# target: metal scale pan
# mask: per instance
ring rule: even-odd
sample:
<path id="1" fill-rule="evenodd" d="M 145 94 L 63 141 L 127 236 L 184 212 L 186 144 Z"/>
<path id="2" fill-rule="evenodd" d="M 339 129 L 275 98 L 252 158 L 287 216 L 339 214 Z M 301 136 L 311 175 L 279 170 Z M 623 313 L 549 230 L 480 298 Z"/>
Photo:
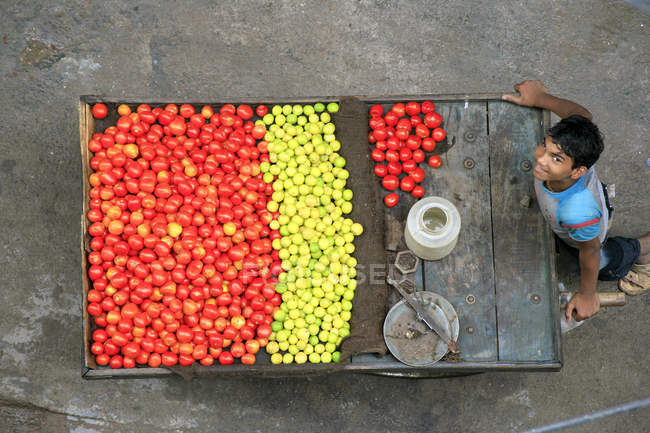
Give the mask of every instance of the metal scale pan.
<path id="1" fill-rule="evenodd" d="M 436 334 L 421 320 L 417 316 L 414 310 L 402 299 L 390 309 L 384 322 L 383 333 L 386 344 L 392 355 L 404 364 L 415 367 L 426 367 L 440 360 L 448 352 L 448 347 L 440 337 Z M 413 295 L 427 310 L 435 320 L 451 337 L 452 341 L 457 341 L 459 333 L 459 323 L 457 315 L 452 305 L 443 297 L 435 293 L 427 291 L 417 291 Z"/>

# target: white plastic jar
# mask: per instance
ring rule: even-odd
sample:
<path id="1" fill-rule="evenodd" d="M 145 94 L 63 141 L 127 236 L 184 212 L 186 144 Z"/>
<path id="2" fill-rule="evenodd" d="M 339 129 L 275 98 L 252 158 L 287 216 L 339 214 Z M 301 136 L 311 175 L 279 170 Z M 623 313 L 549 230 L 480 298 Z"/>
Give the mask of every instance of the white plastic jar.
<path id="1" fill-rule="evenodd" d="M 444 198 L 432 196 L 421 199 L 410 209 L 405 228 L 405 240 L 408 248 L 421 258 L 425 260 L 438 260 L 448 255 L 456 245 L 461 225 L 460 214 L 454 205 Z"/>

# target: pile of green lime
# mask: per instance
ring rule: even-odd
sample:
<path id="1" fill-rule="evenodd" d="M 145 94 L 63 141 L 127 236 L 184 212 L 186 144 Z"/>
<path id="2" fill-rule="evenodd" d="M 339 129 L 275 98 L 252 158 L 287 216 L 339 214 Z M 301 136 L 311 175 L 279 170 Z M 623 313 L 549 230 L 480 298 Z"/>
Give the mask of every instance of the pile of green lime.
<path id="1" fill-rule="evenodd" d="M 273 330 L 266 348 L 273 364 L 338 362 L 340 358 L 339 345 L 350 332 L 352 302 L 357 284 L 354 239 L 363 232 L 363 227 L 348 217 L 352 209 L 353 191 L 345 187 L 350 173 L 345 168 L 347 161 L 337 153 L 341 146 L 335 135 L 336 128 L 330 116 L 340 108 L 336 102 L 329 102 L 326 107 L 322 102 L 311 105 L 276 105 L 261 121 L 269 128 L 265 139 L 268 143 L 270 162 L 260 164 L 265 182 L 273 184 L 272 200 L 267 203 L 268 210 L 280 213 L 270 224 L 271 229 L 279 231 L 283 237 L 273 240 L 273 248 L 278 250 L 284 272 L 280 274 L 276 290 L 282 297 L 283 302 L 274 315 Z"/>

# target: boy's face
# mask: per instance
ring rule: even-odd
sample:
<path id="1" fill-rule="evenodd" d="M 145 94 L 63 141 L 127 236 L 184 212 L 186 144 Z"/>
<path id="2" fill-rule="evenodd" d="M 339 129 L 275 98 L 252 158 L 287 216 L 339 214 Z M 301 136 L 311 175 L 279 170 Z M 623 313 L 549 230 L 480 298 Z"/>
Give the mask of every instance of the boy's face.
<path id="1" fill-rule="evenodd" d="M 533 174 L 538 180 L 548 182 L 567 182 L 578 179 L 587 171 L 586 167 L 582 166 L 573 169 L 573 159 L 564 153 L 558 144 L 554 143 L 550 136 L 546 136 L 543 141 L 537 148 L 535 152 L 535 161 Z"/>

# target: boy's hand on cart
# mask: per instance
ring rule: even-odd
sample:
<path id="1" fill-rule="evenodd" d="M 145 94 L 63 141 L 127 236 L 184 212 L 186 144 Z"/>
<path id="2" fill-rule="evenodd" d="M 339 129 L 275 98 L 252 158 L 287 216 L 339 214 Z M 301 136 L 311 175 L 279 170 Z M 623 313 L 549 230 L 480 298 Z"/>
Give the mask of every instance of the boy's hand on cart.
<path id="1" fill-rule="evenodd" d="M 531 107 L 538 107 L 542 105 L 542 100 L 544 96 L 548 95 L 548 91 L 541 81 L 537 80 L 532 81 L 528 80 L 514 86 L 515 91 L 519 92 L 519 95 L 513 94 L 506 94 L 502 95 L 502 100 L 508 101 L 520 105 Z"/>
<path id="2" fill-rule="evenodd" d="M 595 315 L 600 310 L 600 301 L 597 293 L 595 292 L 591 294 L 576 293 L 571 299 L 567 305 L 566 310 L 566 318 L 568 322 L 575 311 L 575 321 L 581 321 Z"/>
<path id="3" fill-rule="evenodd" d="M 592 115 L 587 109 L 574 102 L 551 95 L 541 81 L 537 80 L 527 80 L 514 86 L 515 91 L 519 92 L 519 95 L 515 94 L 506 94 L 502 95 L 502 100 L 529 107 L 535 107 L 550 110 L 561 118 L 565 118 L 575 114 L 591 119 Z"/>

